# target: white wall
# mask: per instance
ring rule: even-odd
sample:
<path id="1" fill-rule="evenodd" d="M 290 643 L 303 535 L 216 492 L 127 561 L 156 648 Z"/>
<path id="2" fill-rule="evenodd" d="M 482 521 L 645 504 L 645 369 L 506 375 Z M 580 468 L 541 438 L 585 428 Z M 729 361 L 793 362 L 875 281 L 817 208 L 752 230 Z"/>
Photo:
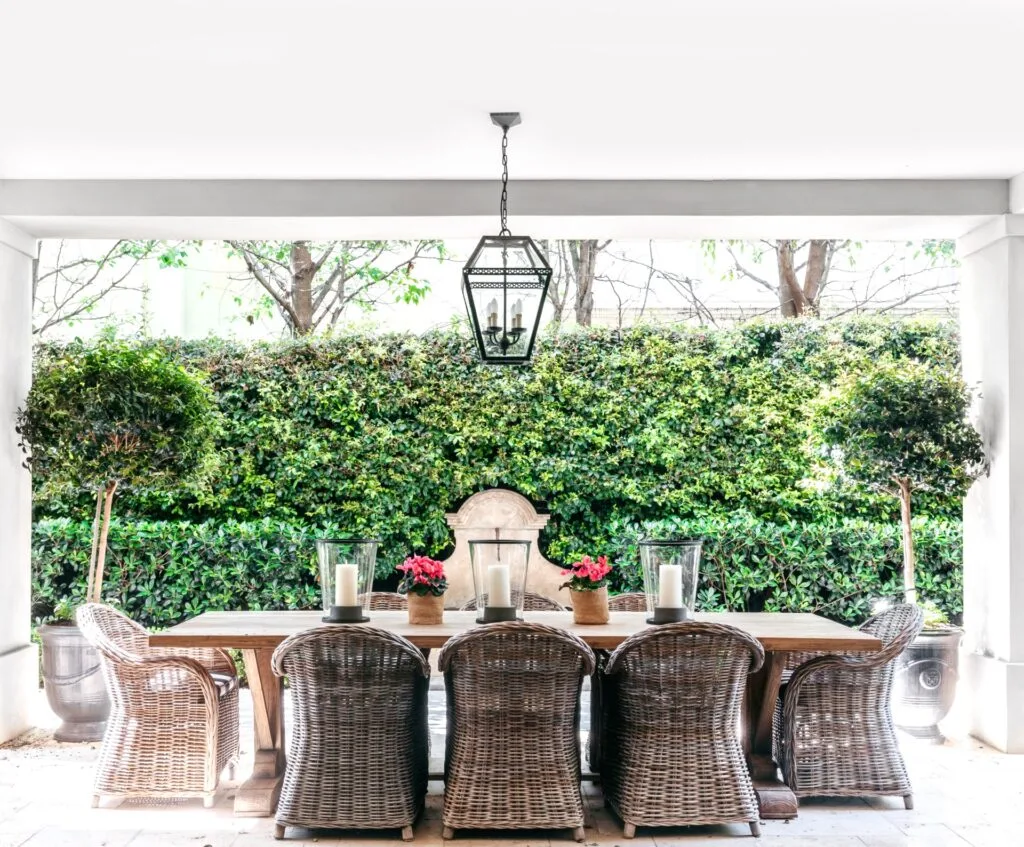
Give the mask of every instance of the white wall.
<path id="1" fill-rule="evenodd" d="M 16 411 L 22 403 L 31 379 L 31 258 L 33 243 L 27 236 L 0 220 L 0 743 L 29 728 L 29 708 L 38 685 L 37 651 L 30 641 L 30 555 L 31 491 L 29 473 L 22 467 L 23 457 L 14 428 Z"/>

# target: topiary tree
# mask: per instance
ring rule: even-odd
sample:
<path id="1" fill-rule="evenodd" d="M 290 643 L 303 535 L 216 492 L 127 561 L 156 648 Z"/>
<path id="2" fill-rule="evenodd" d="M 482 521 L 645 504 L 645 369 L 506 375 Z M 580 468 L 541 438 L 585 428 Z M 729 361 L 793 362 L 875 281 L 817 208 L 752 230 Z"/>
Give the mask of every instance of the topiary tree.
<path id="1" fill-rule="evenodd" d="M 203 381 L 174 362 L 156 346 L 134 346 L 107 339 L 88 347 L 78 342 L 37 354 L 33 382 L 23 409 L 19 410 L 17 427 L 23 449 L 29 456 L 25 465 L 51 489 L 84 490 L 95 494 L 96 499 L 86 601 L 100 601 L 112 504 L 116 492 L 128 489 L 165 490 L 204 478 L 212 469 L 218 420 L 212 394 Z"/>
<path id="2" fill-rule="evenodd" d="M 950 496 L 963 497 L 971 483 L 986 467 L 982 440 L 967 418 L 972 395 L 958 373 L 913 360 L 896 361 L 886 356 L 863 372 L 849 376 L 824 398 L 819 410 L 823 437 L 841 471 L 857 482 L 898 495 L 901 506 L 904 588 L 906 602 L 916 602 L 914 546 L 911 525 L 913 491 L 932 490 Z"/>

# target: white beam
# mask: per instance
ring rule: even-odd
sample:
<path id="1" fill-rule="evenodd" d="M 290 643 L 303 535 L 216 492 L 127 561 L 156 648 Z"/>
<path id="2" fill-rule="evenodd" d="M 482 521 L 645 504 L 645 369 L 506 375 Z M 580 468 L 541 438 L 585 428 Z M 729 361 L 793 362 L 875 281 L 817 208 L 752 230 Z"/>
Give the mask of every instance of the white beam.
<path id="1" fill-rule="evenodd" d="M 497 209 L 497 181 L 483 180 L 0 180 L 0 217 L 135 217 L 262 218 L 464 217 L 493 216 Z M 968 216 L 1005 214 L 1008 209 L 1008 181 L 988 180 L 792 180 L 761 181 L 524 180 L 510 184 L 512 216 L 593 217 L 667 216 L 671 217 Z"/>

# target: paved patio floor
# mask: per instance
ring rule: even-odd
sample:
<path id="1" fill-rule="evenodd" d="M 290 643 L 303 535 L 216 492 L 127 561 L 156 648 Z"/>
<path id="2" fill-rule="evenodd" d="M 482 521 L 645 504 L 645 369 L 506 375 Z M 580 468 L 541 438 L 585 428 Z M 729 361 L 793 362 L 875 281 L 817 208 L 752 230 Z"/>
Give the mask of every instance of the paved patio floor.
<path id="1" fill-rule="evenodd" d="M 90 809 L 92 768 L 99 744 L 69 745 L 54 743 L 50 730 L 57 723 L 40 695 L 37 730 L 0 749 L 0 847 L 148 847 L 249 847 L 274 844 L 272 819 L 235 819 L 231 809 L 236 783 L 222 783 L 215 809 L 204 809 L 198 800 L 159 804 L 110 804 Z M 938 747 L 905 738 L 903 747 L 915 788 L 916 810 L 905 811 L 899 799 L 803 801 L 798 820 L 763 823 L 762 847 L 1015 847 L 1024 843 L 1024 756 L 1006 756 L 958 732 L 954 715 L 950 734 L 956 739 Z M 598 791 L 588 784 L 585 789 L 590 806 L 587 824 L 588 844 L 645 847 L 737 845 L 754 843 L 746 826 L 640 831 L 634 840 L 623 839 L 620 823 L 600 805 Z M 508 847 L 572 843 L 569 831 L 458 834 L 452 845 L 463 847 L 496 844 Z M 389 847 L 402 844 L 396 831 L 377 833 L 312 833 L 290 829 L 287 844 L 319 845 L 366 844 Z M 432 782 L 426 813 L 416 827 L 415 844 L 442 847 L 440 813 L 442 784 Z M 251 707 L 247 691 L 242 693 L 242 733 L 243 757 L 238 778 L 244 778 L 251 767 Z M 442 691 L 431 691 L 431 724 L 435 757 L 443 751 L 444 716 Z"/>

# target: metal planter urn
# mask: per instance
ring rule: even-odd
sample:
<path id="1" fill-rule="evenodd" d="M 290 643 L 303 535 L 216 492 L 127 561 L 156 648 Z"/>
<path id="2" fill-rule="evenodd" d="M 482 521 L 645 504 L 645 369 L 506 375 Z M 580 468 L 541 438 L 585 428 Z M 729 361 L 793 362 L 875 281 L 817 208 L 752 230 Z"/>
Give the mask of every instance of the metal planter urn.
<path id="1" fill-rule="evenodd" d="M 937 725 L 949 712 L 954 702 L 958 675 L 958 649 L 963 633 L 959 628 L 924 629 L 898 660 L 893 685 L 893 715 L 895 724 L 902 730 L 915 737 L 941 743 L 945 740 Z"/>
<path id="2" fill-rule="evenodd" d="M 49 706 L 62 722 L 53 735 L 60 742 L 81 742 L 102 740 L 111 706 L 102 670 L 99 652 L 85 639 L 77 625 L 48 624 L 40 626 L 38 631 L 42 644 L 42 658 L 44 686 Z"/>

